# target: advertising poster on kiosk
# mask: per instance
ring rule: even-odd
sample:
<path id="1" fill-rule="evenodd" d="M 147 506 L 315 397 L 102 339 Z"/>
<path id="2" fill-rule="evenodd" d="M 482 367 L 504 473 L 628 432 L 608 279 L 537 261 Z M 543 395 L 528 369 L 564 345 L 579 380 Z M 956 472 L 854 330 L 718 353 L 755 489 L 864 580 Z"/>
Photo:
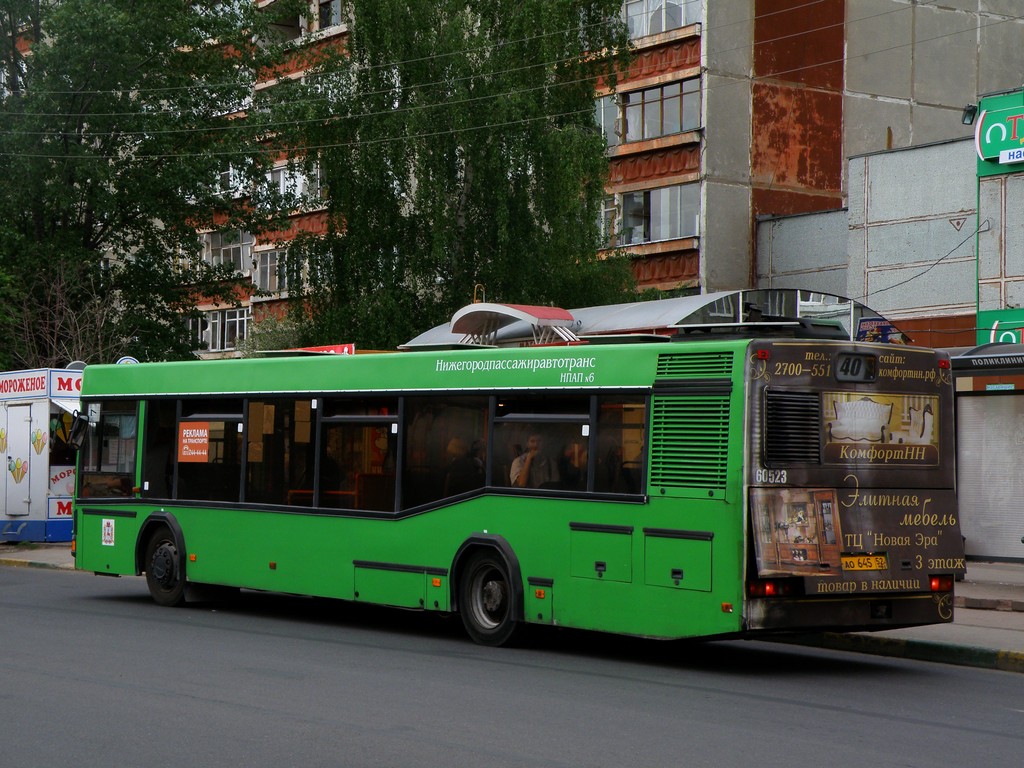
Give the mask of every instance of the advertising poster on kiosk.
<path id="1" fill-rule="evenodd" d="M 72 531 L 72 500 L 75 482 L 75 454 L 68 442 L 74 413 L 78 410 L 83 371 L 70 369 L 37 369 L 0 373 L 0 462 L 4 466 L 0 476 L 0 541 L 70 542 Z"/>

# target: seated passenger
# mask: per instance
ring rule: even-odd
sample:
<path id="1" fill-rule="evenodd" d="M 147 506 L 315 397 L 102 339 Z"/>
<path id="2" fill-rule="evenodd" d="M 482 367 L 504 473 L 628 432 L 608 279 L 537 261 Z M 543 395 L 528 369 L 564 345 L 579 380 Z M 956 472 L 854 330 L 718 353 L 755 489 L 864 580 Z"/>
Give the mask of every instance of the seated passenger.
<path id="1" fill-rule="evenodd" d="M 514 487 L 525 488 L 538 488 L 558 481 L 558 472 L 552 461 L 542 453 L 543 440 L 539 434 L 534 433 L 529 437 L 526 450 L 517 456 L 512 463 L 510 470 L 510 482 Z"/>

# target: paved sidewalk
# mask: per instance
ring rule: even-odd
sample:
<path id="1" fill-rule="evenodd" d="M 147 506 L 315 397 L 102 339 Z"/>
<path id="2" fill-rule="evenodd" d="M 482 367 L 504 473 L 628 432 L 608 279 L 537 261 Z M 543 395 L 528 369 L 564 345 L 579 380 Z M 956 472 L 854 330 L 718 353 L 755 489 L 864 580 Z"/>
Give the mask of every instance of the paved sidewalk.
<path id="1" fill-rule="evenodd" d="M 968 561 L 966 579 L 955 584 L 954 622 L 947 624 L 865 633 L 830 633 L 802 636 L 793 640 L 805 645 L 987 668 L 1024 673 L 1024 563 L 993 563 Z"/>
<path id="2" fill-rule="evenodd" d="M 18 543 L 0 542 L 0 565 L 17 566 L 24 566 L 70 570 L 74 570 L 74 559 L 71 554 L 69 544 L 51 544 L 22 542 Z"/>
<path id="3" fill-rule="evenodd" d="M 955 619 L 949 624 L 867 633 L 830 633 L 801 636 L 784 641 L 821 647 L 971 666 L 976 666 L 1024 673 L 1024 563 L 993 563 L 969 561 L 965 580 L 955 585 Z M 24 566 L 73 570 L 74 562 L 67 544 L 21 544 L 0 543 L 0 566 Z"/>

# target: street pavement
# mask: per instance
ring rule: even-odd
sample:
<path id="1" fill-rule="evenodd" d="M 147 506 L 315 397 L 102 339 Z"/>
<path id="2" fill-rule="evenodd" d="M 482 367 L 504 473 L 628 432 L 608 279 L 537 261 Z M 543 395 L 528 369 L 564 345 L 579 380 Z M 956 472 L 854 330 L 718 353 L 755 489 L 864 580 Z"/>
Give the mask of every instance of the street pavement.
<path id="1" fill-rule="evenodd" d="M 1024 563 L 968 561 L 966 578 L 955 585 L 955 614 L 953 623 L 866 633 L 823 633 L 789 637 L 781 641 L 819 647 L 1024 673 Z M 73 570 L 74 562 L 68 544 L 0 543 L 0 565 Z"/>

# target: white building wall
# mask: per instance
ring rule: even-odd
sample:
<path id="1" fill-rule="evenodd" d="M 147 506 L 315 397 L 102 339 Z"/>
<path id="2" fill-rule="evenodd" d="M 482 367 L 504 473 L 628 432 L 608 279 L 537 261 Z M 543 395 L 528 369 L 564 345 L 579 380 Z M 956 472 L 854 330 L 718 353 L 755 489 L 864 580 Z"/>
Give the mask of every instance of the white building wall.
<path id="1" fill-rule="evenodd" d="M 758 287 L 800 286 L 851 297 L 892 319 L 974 313 L 977 281 L 975 254 L 977 217 L 976 157 L 972 140 L 965 139 L 853 157 L 848 163 L 849 207 L 843 211 L 768 219 L 758 223 Z"/>

